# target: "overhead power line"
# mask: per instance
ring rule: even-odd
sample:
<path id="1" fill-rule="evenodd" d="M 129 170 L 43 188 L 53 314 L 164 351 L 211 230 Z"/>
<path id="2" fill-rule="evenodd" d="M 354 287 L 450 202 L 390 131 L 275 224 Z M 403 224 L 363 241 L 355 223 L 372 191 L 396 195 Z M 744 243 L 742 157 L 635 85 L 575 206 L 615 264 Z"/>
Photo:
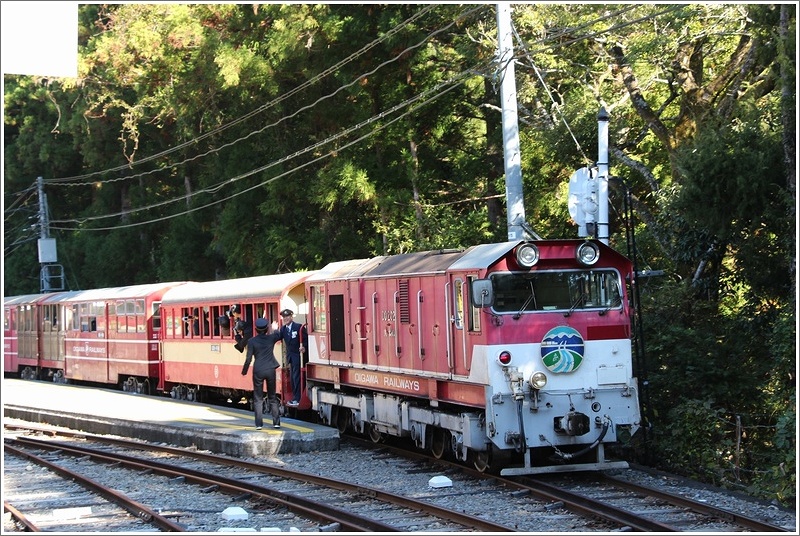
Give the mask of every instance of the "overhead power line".
<path id="1" fill-rule="evenodd" d="M 312 152 L 319 148 L 386 117 L 403 108 L 408 107 L 406 111 L 369 132 L 326 153 L 273 177 L 223 198 L 180 212 L 140 222 L 115 225 L 111 227 L 72 227 L 52 225 L 56 223 L 84 223 L 91 220 L 117 216 L 122 214 L 99 216 L 76 220 L 51 220 L 51 229 L 64 230 L 103 231 L 148 225 L 181 216 L 223 203 L 302 169 L 312 164 L 332 156 L 375 135 L 404 117 L 414 112 L 464 83 L 467 78 L 474 75 L 474 70 L 470 68 L 451 79 L 386 111 L 382 112 L 327 139 L 281 159 L 239 175 L 216 186 L 212 191 L 217 191 L 223 186 L 251 176 L 305 153 Z M 169 203 L 186 200 L 182 197 L 140 209 L 126 211 L 125 215 Z M 424 97 L 422 102 L 412 105 Z"/>
<path id="2" fill-rule="evenodd" d="M 168 155 L 186 147 L 194 145 L 206 138 L 219 133 L 273 107 L 335 72 L 343 66 L 357 59 L 371 49 L 394 35 L 407 26 L 432 10 L 435 4 L 423 9 L 370 43 L 291 90 L 237 119 L 160 153 L 117 167 L 77 176 L 49 179 L 44 181 L 49 185 L 58 184 L 66 186 L 83 186 L 87 184 L 86 180 L 99 175 L 128 170 L 133 166 L 142 164 Z M 400 59 L 409 52 L 421 46 L 433 37 L 456 24 L 462 19 L 483 8 L 468 10 L 445 26 L 429 34 L 416 44 L 407 48 L 388 61 L 382 63 L 372 70 L 356 76 L 351 82 L 340 87 L 333 92 L 320 98 L 312 104 L 302 107 L 294 113 L 227 143 L 200 154 L 155 170 L 99 181 L 87 181 L 105 183 L 131 179 L 162 172 L 178 166 L 213 154 L 263 132 L 332 97 L 344 90 L 356 84 L 366 76 L 370 76 L 383 67 Z"/>

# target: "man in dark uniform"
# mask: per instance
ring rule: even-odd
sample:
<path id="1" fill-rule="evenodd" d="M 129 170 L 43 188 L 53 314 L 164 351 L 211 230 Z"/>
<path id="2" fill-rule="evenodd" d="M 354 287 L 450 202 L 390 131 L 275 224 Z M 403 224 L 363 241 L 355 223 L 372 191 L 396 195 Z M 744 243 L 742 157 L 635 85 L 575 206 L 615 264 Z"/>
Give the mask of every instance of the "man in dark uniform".
<path id="1" fill-rule="evenodd" d="M 281 313 L 283 324 L 281 330 L 281 334 L 286 354 L 290 367 L 292 394 L 292 400 L 287 403 L 287 406 L 295 407 L 299 405 L 302 393 L 301 388 L 301 380 L 302 354 L 305 354 L 308 341 L 307 327 L 306 326 L 293 321 L 293 311 L 289 309 L 284 309 Z"/>
<path id="2" fill-rule="evenodd" d="M 246 358 L 242 371 L 243 376 L 247 374 L 251 361 L 254 357 L 252 379 L 253 377 L 253 400 L 255 416 L 255 426 L 258 431 L 263 427 L 264 393 L 264 381 L 266 381 L 267 389 L 267 399 L 270 405 L 270 410 L 273 420 L 273 428 L 280 428 L 280 420 L 279 407 L 276 395 L 276 370 L 280 365 L 274 354 L 274 344 L 281 339 L 281 333 L 278 329 L 273 332 L 267 319 L 260 318 L 255 321 L 256 335 L 248 340 L 246 344 L 247 351 Z"/>

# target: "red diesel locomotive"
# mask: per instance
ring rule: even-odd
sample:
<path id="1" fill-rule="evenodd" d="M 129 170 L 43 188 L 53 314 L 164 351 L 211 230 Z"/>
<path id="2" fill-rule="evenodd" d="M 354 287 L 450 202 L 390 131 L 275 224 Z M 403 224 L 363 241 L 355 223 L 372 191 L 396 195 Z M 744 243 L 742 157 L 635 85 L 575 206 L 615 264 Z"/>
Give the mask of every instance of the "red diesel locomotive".
<path id="1" fill-rule="evenodd" d="M 630 310 L 625 287 L 633 269 L 630 261 L 600 242 L 579 240 L 551 240 L 478 245 L 465 250 L 412 253 L 330 266 L 307 279 L 310 360 L 307 373 L 310 401 L 323 422 L 367 434 L 376 442 L 388 435 L 410 438 L 420 449 L 472 462 L 476 468 L 501 467 L 503 475 L 621 467 L 625 463 L 605 460 L 604 446 L 629 439 L 640 425 L 637 382 L 632 371 Z"/>
<path id="2" fill-rule="evenodd" d="M 377 442 L 391 436 L 409 439 L 420 449 L 512 475 L 624 467 L 626 462 L 606 460 L 605 446 L 628 441 L 640 426 L 638 388 L 632 365 L 631 312 L 627 286 L 632 276 L 631 261 L 597 240 L 537 240 L 478 245 L 466 249 L 414 253 L 332 263 L 316 271 L 200 283 L 183 282 L 147 287 L 141 296 L 126 295 L 119 288 L 5 298 L 5 372 L 31 378 L 115 384 L 129 391 L 161 393 L 188 400 L 207 400 L 213 395 L 251 404 L 252 383 L 240 374 L 245 355 L 237 351 L 232 312 L 251 329 L 256 317 L 275 321 L 284 307 L 296 311 L 296 320 L 307 324 L 309 337 L 308 362 L 303 372 L 301 409 L 340 430 L 360 432 Z M 22 361 L 22 352 L 10 342 L 24 338 L 38 337 L 38 365 Z M 280 398 L 291 399 L 288 369 L 279 376 Z M 63 360 L 49 358 L 41 349 L 44 340 L 64 353 Z M 24 314 L 34 315 L 24 326 L 19 320 Z"/>

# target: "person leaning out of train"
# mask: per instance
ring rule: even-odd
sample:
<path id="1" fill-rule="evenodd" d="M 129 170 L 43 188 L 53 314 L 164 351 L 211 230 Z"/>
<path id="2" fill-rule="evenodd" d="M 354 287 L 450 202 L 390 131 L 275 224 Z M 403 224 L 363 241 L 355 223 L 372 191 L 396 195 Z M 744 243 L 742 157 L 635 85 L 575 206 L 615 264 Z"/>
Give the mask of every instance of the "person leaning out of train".
<path id="1" fill-rule="evenodd" d="M 255 418 L 255 426 L 258 431 L 263 427 L 264 396 L 264 381 L 267 388 L 266 393 L 274 428 L 280 428 L 280 418 L 279 407 L 276 392 L 276 370 L 280 365 L 274 354 L 274 346 L 281 337 L 281 331 L 273 329 L 268 320 L 264 318 L 258 318 L 255 323 L 256 335 L 248 340 L 246 344 L 247 352 L 241 375 L 246 375 L 253 359 L 253 369 L 252 373 L 253 385 L 253 402 Z"/>
<path id="2" fill-rule="evenodd" d="M 240 353 L 243 353 L 246 347 L 248 339 L 252 336 L 252 330 L 248 321 L 242 318 L 241 305 L 235 304 L 230 307 L 229 314 L 233 325 L 234 335 L 236 342 L 234 346 Z"/>
<path id="3" fill-rule="evenodd" d="M 292 400 L 287 403 L 288 406 L 298 406 L 301 398 L 301 371 L 308 341 L 307 326 L 294 322 L 294 314 L 292 310 L 288 309 L 284 309 L 281 313 L 283 325 L 281 329 L 282 338 L 287 359 L 290 365 L 291 384 L 292 392 Z"/>

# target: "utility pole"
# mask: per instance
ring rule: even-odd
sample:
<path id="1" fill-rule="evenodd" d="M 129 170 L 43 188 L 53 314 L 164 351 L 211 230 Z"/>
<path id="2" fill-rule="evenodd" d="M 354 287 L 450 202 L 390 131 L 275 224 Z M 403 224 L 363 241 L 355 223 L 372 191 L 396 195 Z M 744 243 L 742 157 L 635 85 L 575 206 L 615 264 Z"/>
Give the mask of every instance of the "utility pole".
<path id="1" fill-rule="evenodd" d="M 513 241 L 523 239 L 523 224 L 525 220 L 521 171 L 521 160 L 517 111 L 517 97 L 515 81 L 515 69 L 513 53 L 513 39 L 511 23 L 511 8 L 509 3 L 497 3 L 498 52 L 498 60 L 501 67 L 501 99 L 505 178 L 507 206 L 508 240 Z"/>
<path id="2" fill-rule="evenodd" d="M 43 178 L 38 176 L 37 183 L 39 202 L 40 239 L 38 241 L 38 248 L 39 262 L 41 266 L 40 271 L 40 292 L 45 293 L 64 289 L 64 280 L 63 267 L 57 263 L 57 252 L 55 239 L 49 238 L 49 222 L 47 214 L 47 201 L 43 186 Z"/>
<path id="3" fill-rule="evenodd" d="M 608 143 L 609 121 L 610 117 L 604 107 L 601 107 L 597 115 L 598 127 L 598 161 L 597 165 L 598 169 L 598 199 L 597 238 L 602 242 L 607 245 L 609 244 L 609 235 L 610 233 L 609 224 L 608 187 L 609 171 L 609 156 Z"/>

